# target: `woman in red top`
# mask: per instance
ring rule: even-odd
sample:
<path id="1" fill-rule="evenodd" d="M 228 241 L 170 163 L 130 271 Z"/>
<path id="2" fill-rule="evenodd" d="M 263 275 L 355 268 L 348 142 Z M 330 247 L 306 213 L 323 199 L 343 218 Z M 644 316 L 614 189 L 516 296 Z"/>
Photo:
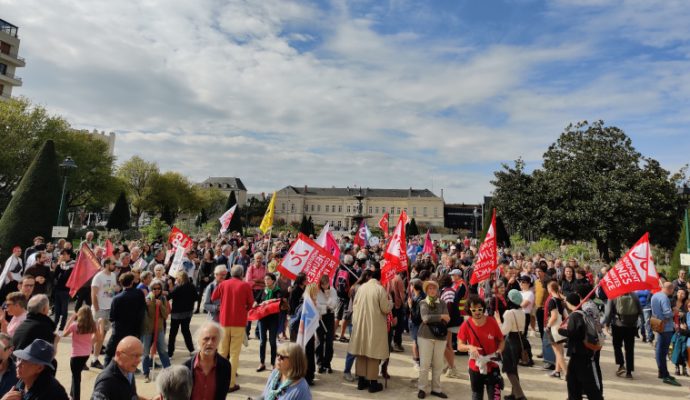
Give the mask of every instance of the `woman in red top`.
<path id="1" fill-rule="evenodd" d="M 505 344 L 503 335 L 499 325 L 494 318 L 485 314 L 486 304 L 483 299 L 473 295 L 467 302 L 472 317 L 462 325 L 458 334 L 458 350 L 468 352 L 470 356 L 469 363 L 469 373 L 471 384 L 473 400 L 482 400 L 485 389 L 490 400 L 501 400 L 501 392 L 503 385 L 500 368 L 493 360 L 499 360 Z"/>

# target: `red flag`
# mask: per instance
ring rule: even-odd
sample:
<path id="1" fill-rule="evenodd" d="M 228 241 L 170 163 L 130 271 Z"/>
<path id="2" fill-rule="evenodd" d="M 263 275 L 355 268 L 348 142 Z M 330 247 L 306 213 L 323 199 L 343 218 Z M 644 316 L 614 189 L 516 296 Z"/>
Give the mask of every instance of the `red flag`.
<path id="1" fill-rule="evenodd" d="M 389 231 L 388 233 L 389 228 L 388 223 L 389 214 L 387 213 L 386 212 L 378 222 L 378 225 L 383 232 L 384 236 L 384 240 L 388 238 Z"/>
<path id="2" fill-rule="evenodd" d="M 645 233 L 638 241 L 615 265 L 600 282 L 601 286 L 609 299 L 614 299 L 622 295 L 633 291 L 650 289 L 655 290 L 659 288 L 659 279 L 653 259 L 649 241 L 649 234 Z"/>
<path id="3" fill-rule="evenodd" d="M 422 251 L 423 254 L 430 254 L 435 263 L 436 261 L 437 263 L 437 258 L 435 250 L 432 242 L 430 236 L 430 229 L 428 229 L 426 235 L 425 240 Z"/>
<path id="4" fill-rule="evenodd" d="M 383 266 L 381 268 L 381 283 L 384 287 L 390 281 L 394 279 L 397 272 L 393 263 L 387 262 L 385 262 Z"/>
<path id="5" fill-rule="evenodd" d="M 106 239 L 105 244 L 105 252 L 104 257 L 110 257 L 113 255 L 114 247 L 110 239 Z"/>
<path id="6" fill-rule="evenodd" d="M 470 280 L 470 284 L 476 284 L 490 278 L 491 272 L 497 269 L 497 253 L 496 228 L 496 211 L 494 208 L 491 223 L 484 241 L 480 246 L 473 273 Z"/>
<path id="7" fill-rule="evenodd" d="M 173 226 L 169 236 L 168 242 L 173 244 L 173 248 L 179 247 L 188 248 L 192 246 L 192 239 L 187 235 L 179 229 L 177 227 Z"/>
<path id="8" fill-rule="evenodd" d="M 318 282 L 322 275 L 326 274 L 332 279 L 339 262 L 338 258 L 334 257 L 331 253 L 303 234 L 299 233 L 298 238 L 293 244 L 277 268 L 280 273 L 285 275 L 290 279 L 295 279 L 298 273 L 303 272 L 307 275 L 307 280 L 309 283 Z"/>
<path id="9" fill-rule="evenodd" d="M 408 261 L 406 251 L 406 240 L 405 225 L 407 220 L 407 216 L 404 210 L 400 215 L 392 236 L 389 241 L 384 252 L 384 257 L 388 263 L 392 264 L 396 271 L 405 272 L 408 270 Z"/>
<path id="10" fill-rule="evenodd" d="M 316 239 L 316 243 L 330 252 L 336 258 L 340 259 L 340 249 L 338 245 L 337 241 L 330 230 L 330 226 L 328 222 L 319 235 Z"/>
<path id="11" fill-rule="evenodd" d="M 74 297 L 79 289 L 100 270 L 100 265 L 96 257 L 86 244 L 83 243 L 78 258 L 74 266 L 71 274 L 65 286 L 70 288 L 70 297 Z"/>
<path id="12" fill-rule="evenodd" d="M 358 245 L 361 248 L 366 247 L 368 244 L 369 235 L 368 234 L 368 229 L 365 218 L 361 222 L 356 235 L 354 239 L 354 245 Z"/>
<path id="13" fill-rule="evenodd" d="M 222 234 L 226 232 L 229 226 L 236 209 L 237 205 L 235 204 L 222 215 L 219 219 L 221 223 L 220 233 Z"/>
<path id="14" fill-rule="evenodd" d="M 257 305 L 248 311 L 247 319 L 250 321 L 256 321 L 264 318 L 267 316 L 279 313 L 280 311 L 280 299 L 273 299 L 261 304 Z"/>

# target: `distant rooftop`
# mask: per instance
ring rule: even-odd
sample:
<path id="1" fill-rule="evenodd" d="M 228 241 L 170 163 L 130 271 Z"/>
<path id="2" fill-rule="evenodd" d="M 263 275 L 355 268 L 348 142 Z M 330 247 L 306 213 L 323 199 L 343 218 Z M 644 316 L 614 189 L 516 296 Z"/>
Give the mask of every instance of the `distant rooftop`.
<path id="1" fill-rule="evenodd" d="M 246 187 L 240 179 L 235 177 L 210 177 L 199 184 L 205 187 L 214 187 L 222 189 L 237 189 L 247 191 Z"/>
<path id="2" fill-rule="evenodd" d="M 347 187 L 343 188 L 333 187 L 329 188 L 319 187 L 310 187 L 306 185 L 302 187 L 290 186 L 281 189 L 281 193 L 287 190 L 297 194 L 313 196 L 329 196 L 333 197 L 354 196 L 360 194 L 365 197 L 385 197 L 396 198 L 419 197 L 432 198 L 437 197 L 434 193 L 427 189 L 393 189 L 371 188 L 354 188 Z"/>
<path id="3" fill-rule="evenodd" d="M 17 37 L 18 31 L 18 27 L 4 20 L 0 19 L 0 32 L 3 32 L 13 37 Z"/>

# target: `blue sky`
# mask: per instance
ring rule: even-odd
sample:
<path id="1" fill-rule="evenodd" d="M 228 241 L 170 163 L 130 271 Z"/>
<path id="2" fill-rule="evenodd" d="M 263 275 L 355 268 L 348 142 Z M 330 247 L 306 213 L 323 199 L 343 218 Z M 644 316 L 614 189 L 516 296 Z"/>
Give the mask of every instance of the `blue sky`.
<path id="1" fill-rule="evenodd" d="M 690 151 L 690 7 L 682 0 L 614 1 L 585 0 L 423 1 L 221 1 L 217 0 L 128 2 L 59 0 L 0 0 L 1 17 L 20 27 L 21 53 L 28 65 L 19 72 L 25 85 L 14 92 L 65 116 L 76 127 L 117 132 L 116 154 L 120 162 L 136 154 L 158 163 L 163 170 L 177 170 L 196 180 L 219 176 L 240 176 L 251 192 L 271 191 L 287 185 L 397 187 L 429 188 L 439 194 L 442 187 L 448 202 L 477 202 L 493 190 L 489 182 L 500 164 L 521 157 L 533 168 L 539 166 L 541 155 L 570 122 L 601 119 L 626 131 L 639 151 L 660 161 L 667 170 L 675 171 L 688 162 Z"/>

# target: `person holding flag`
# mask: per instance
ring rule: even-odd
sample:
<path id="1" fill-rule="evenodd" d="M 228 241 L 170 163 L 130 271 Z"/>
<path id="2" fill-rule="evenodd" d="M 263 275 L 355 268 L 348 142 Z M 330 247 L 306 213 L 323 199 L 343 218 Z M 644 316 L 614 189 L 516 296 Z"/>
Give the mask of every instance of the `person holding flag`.
<path id="1" fill-rule="evenodd" d="M 299 324 L 296 343 L 304 349 L 307 359 L 307 369 L 305 378 L 309 386 L 313 386 L 314 382 L 316 369 L 315 356 L 315 339 L 317 330 L 321 320 L 319 311 L 316 305 L 319 288 L 316 283 L 311 283 L 305 286 L 302 303 L 299 307 Z"/>

